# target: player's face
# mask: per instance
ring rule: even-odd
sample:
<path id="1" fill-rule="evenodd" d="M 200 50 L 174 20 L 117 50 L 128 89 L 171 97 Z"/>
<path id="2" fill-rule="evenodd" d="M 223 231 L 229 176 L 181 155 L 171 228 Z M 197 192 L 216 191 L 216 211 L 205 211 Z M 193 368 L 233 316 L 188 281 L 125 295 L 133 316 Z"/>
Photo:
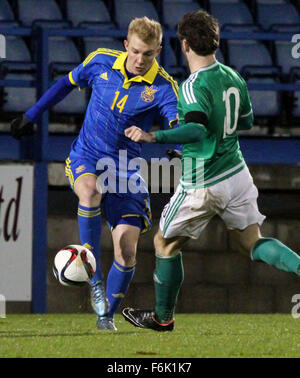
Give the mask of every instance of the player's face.
<path id="1" fill-rule="evenodd" d="M 149 44 L 144 42 L 134 33 L 130 38 L 130 40 L 125 40 L 124 45 L 128 53 L 126 64 L 126 68 L 131 74 L 143 76 L 151 67 L 156 56 L 158 56 L 161 50 L 161 46 L 157 46 L 157 42 L 149 43 Z"/>

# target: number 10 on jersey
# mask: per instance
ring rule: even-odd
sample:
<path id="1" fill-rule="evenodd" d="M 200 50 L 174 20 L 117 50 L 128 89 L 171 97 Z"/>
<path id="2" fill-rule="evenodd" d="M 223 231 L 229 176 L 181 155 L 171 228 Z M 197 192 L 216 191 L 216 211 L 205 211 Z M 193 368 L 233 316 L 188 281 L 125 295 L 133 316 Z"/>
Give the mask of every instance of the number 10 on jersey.
<path id="1" fill-rule="evenodd" d="M 223 138 L 226 138 L 227 135 L 231 135 L 236 129 L 238 120 L 240 103 L 240 95 L 238 89 L 234 87 L 230 87 L 227 91 L 223 91 L 223 100 L 225 103 L 225 112 L 224 125 Z M 234 96 L 234 109 L 231 105 L 230 100 L 230 96 Z"/>

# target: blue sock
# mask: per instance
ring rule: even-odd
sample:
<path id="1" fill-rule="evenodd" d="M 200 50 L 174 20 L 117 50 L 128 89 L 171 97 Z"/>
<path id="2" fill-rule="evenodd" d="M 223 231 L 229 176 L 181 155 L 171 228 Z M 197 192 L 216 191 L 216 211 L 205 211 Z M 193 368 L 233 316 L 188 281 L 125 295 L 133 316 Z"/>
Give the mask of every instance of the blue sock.
<path id="1" fill-rule="evenodd" d="M 101 213 L 100 206 L 94 207 L 86 207 L 78 204 L 78 221 L 80 237 L 81 244 L 92 251 L 95 257 L 97 264 L 96 272 L 90 282 L 92 284 L 102 279 L 102 275 L 100 263 L 100 256 L 101 254 L 100 243 L 102 224 Z"/>
<path id="2" fill-rule="evenodd" d="M 110 309 L 109 316 L 113 317 L 120 304 L 126 293 L 129 287 L 129 285 L 133 277 L 135 270 L 135 266 L 128 267 L 120 265 L 115 259 L 107 277 L 107 282 L 106 295 L 109 301 L 110 305 Z"/>

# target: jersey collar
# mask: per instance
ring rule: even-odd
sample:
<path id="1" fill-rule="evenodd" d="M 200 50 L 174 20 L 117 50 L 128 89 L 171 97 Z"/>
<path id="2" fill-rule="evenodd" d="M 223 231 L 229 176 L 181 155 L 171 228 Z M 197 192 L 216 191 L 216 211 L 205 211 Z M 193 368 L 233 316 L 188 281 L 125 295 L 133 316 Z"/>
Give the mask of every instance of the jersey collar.
<path id="1" fill-rule="evenodd" d="M 128 79 L 125 68 L 125 62 L 129 53 L 125 52 L 118 56 L 112 67 L 114 69 L 120 70 L 120 71 L 125 78 L 123 86 L 125 88 L 129 88 L 130 84 L 133 82 L 140 82 L 144 81 L 150 84 L 154 82 L 156 75 L 157 75 L 159 66 L 156 60 L 155 59 L 150 69 L 142 76 L 136 76 L 130 79 Z"/>

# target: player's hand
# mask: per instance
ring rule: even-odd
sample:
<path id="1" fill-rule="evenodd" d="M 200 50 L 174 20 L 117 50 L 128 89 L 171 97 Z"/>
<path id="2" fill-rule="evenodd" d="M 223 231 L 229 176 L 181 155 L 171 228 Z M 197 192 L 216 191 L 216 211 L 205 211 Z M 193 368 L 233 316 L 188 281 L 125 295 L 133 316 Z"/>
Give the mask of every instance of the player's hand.
<path id="1" fill-rule="evenodd" d="M 177 149 L 168 149 L 166 152 L 167 154 L 170 159 L 175 158 L 177 158 L 181 159 L 182 157 L 182 151 L 181 151 Z"/>
<path id="2" fill-rule="evenodd" d="M 10 129 L 11 133 L 11 134 L 14 138 L 19 140 L 22 136 L 27 135 L 32 135 L 33 133 L 33 123 L 25 116 L 27 115 L 23 115 L 19 117 L 14 119 L 11 123 Z"/>
<path id="3" fill-rule="evenodd" d="M 152 133 L 144 132 L 143 130 L 136 126 L 131 126 L 124 131 L 126 137 L 130 138 L 132 141 L 137 142 L 144 142 L 148 143 L 155 142 L 155 135 Z"/>

